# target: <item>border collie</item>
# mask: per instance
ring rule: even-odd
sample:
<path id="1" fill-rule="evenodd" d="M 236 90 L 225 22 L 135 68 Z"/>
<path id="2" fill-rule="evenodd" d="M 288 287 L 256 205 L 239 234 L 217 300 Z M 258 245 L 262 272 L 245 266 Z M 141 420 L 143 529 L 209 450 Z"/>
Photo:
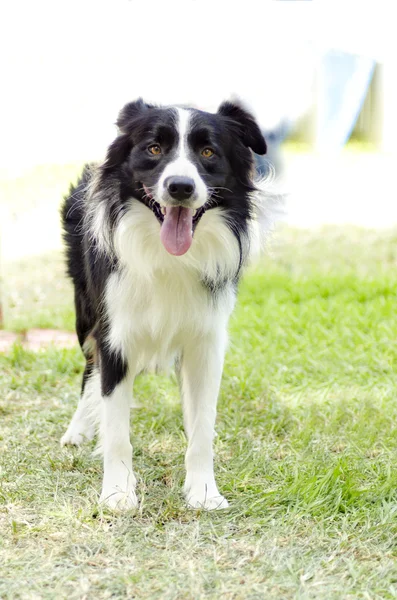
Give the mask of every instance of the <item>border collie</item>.
<path id="1" fill-rule="evenodd" d="M 165 368 L 174 362 L 179 379 L 187 438 L 185 496 L 189 507 L 209 509 L 226 508 L 228 503 L 218 490 L 213 469 L 213 442 L 217 399 L 220 387 L 227 336 L 227 323 L 235 303 L 238 282 L 252 250 L 266 230 L 260 217 L 267 216 L 262 194 L 254 183 L 254 153 L 266 154 L 266 143 L 254 118 L 238 103 L 224 102 L 216 114 L 190 108 L 152 106 L 140 100 L 126 104 L 117 119 L 118 135 L 108 149 L 106 159 L 98 166 L 87 165 L 78 184 L 72 187 L 63 205 L 62 216 L 67 252 L 68 272 L 74 282 L 77 336 L 86 359 L 80 403 L 60 444 L 78 445 L 93 438 L 98 427 L 104 466 L 103 484 L 100 501 L 112 509 L 126 510 L 137 506 L 136 481 L 133 469 L 130 436 L 130 409 L 134 376 L 148 368 Z"/>

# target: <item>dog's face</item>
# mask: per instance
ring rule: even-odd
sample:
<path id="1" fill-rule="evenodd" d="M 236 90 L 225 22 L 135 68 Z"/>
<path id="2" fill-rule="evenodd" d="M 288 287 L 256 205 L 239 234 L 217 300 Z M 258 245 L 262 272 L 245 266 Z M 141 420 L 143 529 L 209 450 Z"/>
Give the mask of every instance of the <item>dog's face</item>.
<path id="1" fill-rule="evenodd" d="M 139 100 L 126 105 L 121 111 L 117 122 L 120 134 L 109 149 L 103 172 L 111 172 L 115 169 L 121 169 L 123 186 L 126 197 L 135 197 L 149 208 L 161 225 L 160 236 L 167 251 L 175 255 L 184 254 L 190 247 L 195 230 L 203 214 L 216 206 L 237 210 L 236 198 L 242 200 L 252 188 L 251 175 L 253 164 L 251 149 L 258 154 L 266 154 L 266 144 L 258 126 L 251 115 L 239 106 L 228 102 L 222 104 L 217 113 L 213 114 L 193 109 L 169 107 L 161 108 L 148 105 Z M 247 207 L 240 207 L 246 211 Z"/>

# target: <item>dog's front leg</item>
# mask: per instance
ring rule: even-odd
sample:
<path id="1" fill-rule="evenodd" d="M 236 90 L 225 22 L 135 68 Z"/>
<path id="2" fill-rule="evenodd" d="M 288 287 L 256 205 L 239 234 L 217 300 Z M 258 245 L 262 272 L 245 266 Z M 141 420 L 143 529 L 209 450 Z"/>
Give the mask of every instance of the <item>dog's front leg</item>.
<path id="1" fill-rule="evenodd" d="M 185 429 L 188 441 L 188 446 L 185 459 L 186 471 L 186 479 L 184 489 L 188 505 L 194 508 L 204 508 L 208 510 L 224 508 L 228 506 L 227 501 L 219 492 L 215 481 L 213 463 L 213 443 L 217 401 L 221 380 L 227 335 L 225 330 L 213 332 L 202 337 L 193 339 L 184 347 L 180 373 L 184 412 Z"/>
<path id="2" fill-rule="evenodd" d="M 131 368 L 121 356 L 105 348 L 101 353 L 100 365 L 101 371 L 102 408 L 101 431 L 101 440 L 103 455 L 104 470 L 102 492 L 99 501 L 112 509 L 119 510 L 127 510 L 137 507 L 137 499 L 135 491 L 136 481 L 132 465 L 132 447 L 130 441 L 130 408 L 133 380 L 133 373 Z"/>

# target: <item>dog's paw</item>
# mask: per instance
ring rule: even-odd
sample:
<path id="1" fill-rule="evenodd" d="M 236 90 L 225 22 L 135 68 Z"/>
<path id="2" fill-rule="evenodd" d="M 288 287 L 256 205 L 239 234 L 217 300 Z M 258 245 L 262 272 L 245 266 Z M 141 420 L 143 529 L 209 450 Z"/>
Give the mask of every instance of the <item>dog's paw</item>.
<path id="1" fill-rule="evenodd" d="M 94 438 L 95 434 L 95 427 L 81 427 L 71 424 L 65 433 L 62 437 L 60 441 L 61 447 L 68 445 L 79 446 L 85 442 L 90 441 Z"/>
<path id="2" fill-rule="evenodd" d="M 191 494 L 187 495 L 187 503 L 189 508 L 207 510 L 215 510 L 226 509 L 229 505 L 227 499 L 221 495 L 218 495 L 207 497 L 200 493 L 198 494 Z"/>
<path id="3" fill-rule="evenodd" d="M 132 489 L 125 492 L 113 490 L 102 490 L 99 502 L 105 507 L 115 512 L 124 512 L 136 509 L 138 506 L 138 500 L 136 495 L 135 490 Z"/>
<path id="4" fill-rule="evenodd" d="M 229 505 L 227 501 L 219 492 L 215 480 L 210 477 L 204 479 L 201 477 L 190 477 L 185 481 L 184 492 L 187 503 L 190 508 L 208 510 L 216 510 L 228 508 Z"/>

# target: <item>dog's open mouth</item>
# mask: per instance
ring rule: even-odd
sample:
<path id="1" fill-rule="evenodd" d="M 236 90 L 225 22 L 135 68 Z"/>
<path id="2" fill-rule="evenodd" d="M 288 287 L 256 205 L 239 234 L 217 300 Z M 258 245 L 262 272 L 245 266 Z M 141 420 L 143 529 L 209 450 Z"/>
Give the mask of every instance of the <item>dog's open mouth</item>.
<path id="1" fill-rule="evenodd" d="M 147 194 L 141 199 L 142 203 L 146 205 L 154 214 L 158 220 L 161 226 L 163 224 L 166 209 L 161 207 L 160 204 Z M 214 206 L 213 202 L 210 201 L 205 205 L 194 211 L 192 211 L 193 215 L 192 217 L 193 233 L 200 219 L 206 211 L 208 209 Z"/>
<path id="2" fill-rule="evenodd" d="M 185 254 L 189 249 L 192 243 L 193 235 L 199 221 L 205 212 L 210 208 L 214 207 L 214 203 L 210 200 L 203 206 L 196 210 L 187 207 L 175 206 L 162 207 L 151 195 L 145 187 L 146 192 L 140 200 L 153 212 L 160 224 L 160 238 L 166 250 L 171 254 L 178 256 Z"/>

